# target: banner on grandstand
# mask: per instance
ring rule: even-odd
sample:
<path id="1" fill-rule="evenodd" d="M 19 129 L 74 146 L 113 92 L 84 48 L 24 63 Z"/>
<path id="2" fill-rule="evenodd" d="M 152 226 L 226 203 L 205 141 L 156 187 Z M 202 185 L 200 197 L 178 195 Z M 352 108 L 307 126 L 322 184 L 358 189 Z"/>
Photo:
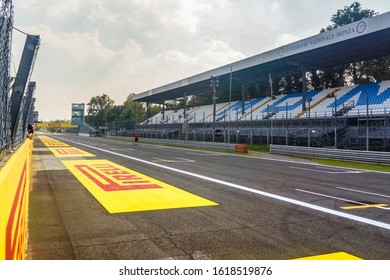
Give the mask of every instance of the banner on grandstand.
<path id="1" fill-rule="evenodd" d="M 277 51 L 277 56 L 280 57 L 288 56 L 320 47 L 350 39 L 370 33 L 378 31 L 384 29 L 390 28 L 390 12 L 371 18 L 365 19 L 343 26 L 337 28 L 293 43 L 287 45 L 279 48 Z"/>

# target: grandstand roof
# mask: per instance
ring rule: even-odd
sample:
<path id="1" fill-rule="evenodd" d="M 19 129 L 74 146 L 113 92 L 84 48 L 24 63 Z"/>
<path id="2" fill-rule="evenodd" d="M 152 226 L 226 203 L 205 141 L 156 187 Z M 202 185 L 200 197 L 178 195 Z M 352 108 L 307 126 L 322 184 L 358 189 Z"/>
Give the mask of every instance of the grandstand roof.
<path id="1" fill-rule="evenodd" d="M 300 72 L 303 65 L 308 69 L 324 69 L 342 64 L 382 57 L 390 55 L 390 11 L 369 19 L 365 19 L 319 34 L 233 63 L 220 67 L 165 85 L 140 93 L 133 97 L 134 101 L 162 104 L 166 100 L 171 100 L 182 97 L 186 94 L 190 95 L 211 92 L 210 83 L 210 76 L 219 77 L 220 87 L 228 88 L 231 71 L 233 79 L 242 81 L 254 79 L 259 80 L 268 78 L 269 72 L 273 77 Z"/>

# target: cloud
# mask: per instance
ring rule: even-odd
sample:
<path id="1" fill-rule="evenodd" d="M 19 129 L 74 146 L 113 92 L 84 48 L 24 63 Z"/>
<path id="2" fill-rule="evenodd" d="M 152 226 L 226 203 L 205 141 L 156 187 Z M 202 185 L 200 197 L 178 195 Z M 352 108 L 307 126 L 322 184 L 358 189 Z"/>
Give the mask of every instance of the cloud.
<path id="1" fill-rule="evenodd" d="M 325 4 L 318 0 L 308 3 L 302 0 L 292 1 L 282 0 L 260 1 L 242 0 L 238 1 L 228 0 L 98 0 L 19 0 L 14 2 L 15 26 L 28 33 L 41 35 L 41 44 L 32 78 L 37 82 L 36 105 L 43 119 L 70 118 L 70 104 L 75 101 L 88 103 L 91 97 L 105 93 L 119 104 L 132 92 L 138 93 L 200 73 L 292 42 L 314 34 L 329 24 L 330 17 L 337 9 L 350 4 L 347 0 L 340 1 L 330 0 Z M 24 42 L 23 40 L 13 39 L 14 54 L 16 65 Z M 375 4 L 389 7 L 388 1 L 379 2 Z"/>
<path id="2" fill-rule="evenodd" d="M 41 45 L 32 78 L 37 81 L 36 107 L 41 113 L 42 118 L 47 119 L 62 118 L 57 116 L 69 117 L 71 103 L 76 102 L 88 103 L 91 97 L 105 93 L 119 104 L 124 101 L 130 92 L 139 92 L 171 82 L 244 58 L 244 54 L 232 48 L 228 42 L 197 34 L 201 19 L 201 14 L 211 12 L 212 8 L 207 2 L 197 1 L 161 1 L 127 1 L 89 1 L 89 8 L 81 1 L 71 1 L 69 7 L 62 2 L 56 9 L 45 1 L 23 1 L 25 12 L 47 18 L 49 22 L 21 27 L 27 32 L 41 35 Z M 48 24 L 55 19 L 60 21 L 65 18 L 78 20 L 79 27 L 73 27 L 56 23 Z M 217 5 L 227 5 L 226 1 L 220 1 Z"/>
<path id="3" fill-rule="evenodd" d="M 280 46 L 286 45 L 299 40 L 300 38 L 297 36 L 293 34 L 289 33 L 283 33 L 279 35 L 275 38 L 275 44 L 274 42 L 275 47 Z"/>

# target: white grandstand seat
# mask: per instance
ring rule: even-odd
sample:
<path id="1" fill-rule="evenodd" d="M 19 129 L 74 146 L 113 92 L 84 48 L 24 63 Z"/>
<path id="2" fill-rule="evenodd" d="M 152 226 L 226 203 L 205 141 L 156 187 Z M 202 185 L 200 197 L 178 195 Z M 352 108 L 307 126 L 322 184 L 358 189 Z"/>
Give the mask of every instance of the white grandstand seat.
<path id="1" fill-rule="evenodd" d="M 385 112 L 390 113 L 390 81 L 383 81 L 381 82 L 350 86 L 331 88 L 323 90 L 310 91 L 306 93 L 306 99 L 311 100 L 310 105 L 311 106 L 310 113 L 311 118 L 333 117 L 335 110 L 335 99 L 336 101 L 336 111 L 341 114 L 352 116 L 366 115 L 367 111 L 366 99 L 368 94 L 369 106 L 369 114 L 376 115 L 383 115 Z M 293 93 L 291 94 L 279 95 L 272 99 L 270 97 L 253 99 L 245 102 L 245 115 L 242 114 L 242 101 L 219 103 L 216 104 L 216 122 L 232 121 L 261 120 L 267 117 L 268 113 L 272 113 L 272 119 L 282 119 L 286 117 L 286 104 L 288 118 L 308 118 L 308 111 L 302 113 L 302 93 Z M 203 106 L 187 108 L 187 121 L 192 123 L 197 122 L 212 122 L 213 118 L 213 104 Z M 154 116 L 148 119 L 148 123 L 184 123 L 184 108 L 176 111 L 170 110 L 165 111 L 165 117 L 163 120 L 161 112 Z M 348 105 L 350 110 L 345 110 Z"/>

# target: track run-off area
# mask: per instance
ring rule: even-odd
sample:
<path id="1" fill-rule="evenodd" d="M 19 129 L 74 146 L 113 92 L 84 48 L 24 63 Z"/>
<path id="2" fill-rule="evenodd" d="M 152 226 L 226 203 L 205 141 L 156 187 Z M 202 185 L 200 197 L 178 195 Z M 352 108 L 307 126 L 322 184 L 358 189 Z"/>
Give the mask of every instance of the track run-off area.
<path id="1" fill-rule="evenodd" d="M 202 259 L 225 260 L 245 259 L 284 260 L 305 258 L 332 259 L 365 259 L 390 260 L 390 173 L 334 167 L 316 164 L 303 159 L 266 155 L 245 155 L 151 145 L 142 142 L 134 146 L 132 142 L 106 139 L 54 134 L 47 135 L 39 134 L 34 140 L 32 186 L 30 196 L 27 259 Z"/>

